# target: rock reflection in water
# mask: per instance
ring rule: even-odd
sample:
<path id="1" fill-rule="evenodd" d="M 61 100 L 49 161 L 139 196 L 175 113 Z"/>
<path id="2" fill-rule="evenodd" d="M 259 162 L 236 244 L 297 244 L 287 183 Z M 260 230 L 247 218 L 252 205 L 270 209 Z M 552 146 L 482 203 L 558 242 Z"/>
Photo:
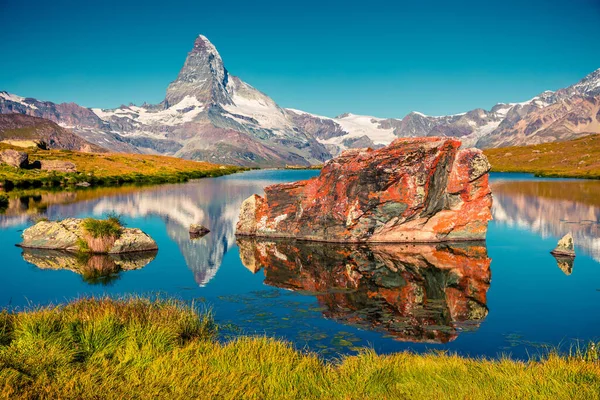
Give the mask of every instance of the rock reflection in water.
<path id="1" fill-rule="evenodd" d="M 144 267 L 156 257 L 156 251 L 103 255 L 98 254 L 77 253 L 55 250 L 29 249 L 24 249 L 22 255 L 25 261 L 41 269 L 52 270 L 69 270 L 81 275 L 84 281 L 91 284 L 108 284 L 118 279 L 121 272 L 139 269 Z"/>
<path id="2" fill-rule="evenodd" d="M 243 264 L 254 273 L 264 270 L 266 284 L 277 287 L 312 294 L 325 309 L 324 316 L 345 323 L 385 332 L 402 341 L 445 343 L 454 340 L 462 329 L 476 329 L 487 315 L 486 294 L 490 284 L 490 259 L 483 243 L 475 243 L 424 245 L 387 245 L 349 246 L 292 241 L 272 241 L 244 238 L 237 239 Z"/>
<path id="3" fill-rule="evenodd" d="M 558 267 L 567 275 L 571 275 L 573 270 L 575 258 L 567 256 L 553 255 L 556 260 L 557 264 Z"/>

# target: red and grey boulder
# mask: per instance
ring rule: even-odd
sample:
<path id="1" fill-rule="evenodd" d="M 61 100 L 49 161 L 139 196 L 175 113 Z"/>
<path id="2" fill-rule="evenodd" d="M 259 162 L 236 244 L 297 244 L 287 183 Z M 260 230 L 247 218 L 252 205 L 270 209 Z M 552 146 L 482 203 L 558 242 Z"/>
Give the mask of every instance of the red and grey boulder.
<path id="1" fill-rule="evenodd" d="M 398 139 L 388 146 L 379 150 L 365 149 L 348 150 L 325 164 L 319 176 L 309 180 L 266 187 L 264 197 L 254 195 L 243 202 L 236 234 L 261 237 L 281 237 L 320 241 L 343 242 L 432 242 L 485 239 L 488 221 L 492 219 L 491 212 L 492 199 L 488 179 L 490 164 L 479 149 L 460 149 L 461 141 L 453 139 L 430 137 Z"/>

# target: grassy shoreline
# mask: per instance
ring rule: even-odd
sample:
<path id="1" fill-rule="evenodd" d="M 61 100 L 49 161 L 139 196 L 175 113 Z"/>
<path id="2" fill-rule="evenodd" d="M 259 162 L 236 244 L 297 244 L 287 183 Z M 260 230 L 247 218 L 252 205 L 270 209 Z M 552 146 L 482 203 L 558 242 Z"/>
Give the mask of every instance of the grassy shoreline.
<path id="1" fill-rule="evenodd" d="M 112 153 L 86 153 L 63 150 L 53 150 L 27 149 L 31 163 L 44 160 L 55 160 L 73 162 L 76 166 L 77 172 L 63 172 L 45 171 L 38 169 L 19 169 L 5 165 L 0 165 L 0 188 L 9 189 L 22 189 L 34 187 L 72 187 L 83 184 L 95 187 L 102 186 L 119 186 L 125 184 L 137 184 L 142 185 L 185 182 L 191 179 L 197 179 L 207 177 L 217 177 L 247 170 L 246 168 L 180 159 L 175 157 L 152 155 Z M 2 144 L 0 150 L 11 148 L 22 151 L 22 149 Z"/>
<path id="2" fill-rule="evenodd" d="M 484 153 L 492 165 L 492 172 L 514 172 L 531 173 L 537 176 L 546 177 L 578 178 L 587 179 L 600 179 L 600 134 L 594 134 L 572 140 L 547 143 L 536 145 L 485 149 Z"/>
<path id="3" fill-rule="evenodd" d="M 333 362 L 325 362 L 315 354 L 296 350 L 290 344 L 263 337 L 242 337 L 227 343 L 220 343 L 215 336 L 218 329 L 209 314 L 199 314 L 193 306 L 170 300 L 153 301 L 136 298 L 114 300 L 106 299 L 81 299 L 60 307 L 50 307 L 12 314 L 0 312 L 0 397 L 9 398 L 245 398 L 255 399 L 322 398 L 344 399 L 383 398 L 454 398 L 485 399 L 510 398 L 595 399 L 600 395 L 600 366 L 597 350 L 570 356 L 549 355 L 541 359 L 522 362 L 507 359 L 493 360 L 463 358 L 455 355 L 399 353 L 382 357 L 367 349 L 357 356 L 344 356 Z"/>

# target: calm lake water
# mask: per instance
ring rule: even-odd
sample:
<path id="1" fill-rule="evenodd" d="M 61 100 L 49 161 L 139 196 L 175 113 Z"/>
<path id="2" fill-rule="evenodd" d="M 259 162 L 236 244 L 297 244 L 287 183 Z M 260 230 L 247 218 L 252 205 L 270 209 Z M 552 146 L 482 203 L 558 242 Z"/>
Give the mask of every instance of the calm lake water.
<path id="1" fill-rule="evenodd" d="M 494 208 L 486 243 L 469 243 L 458 245 L 398 245 L 349 247 L 284 241 L 236 240 L 235 229 L 240 203 L 249 195 L 262 192 L 265 185 L 309 178 L 319 171 L 254 171 L 182 184 L 140 188 L 127 187 L 51 193 L 32 192 L 13 199 L 0 217 L 0 306 L 15 309 L 61 302 L 88 295 L 165 295 L 191 301 L 213 311 L 224 339 L 241 334 L 257 334 L 283 338 L 328 357 L 353 352 L 360 346 L 370 346 L 378 352 L 448 350 L 465 355 L 495 357 L 503 353 L 519 359 L 543 352 L 545 346 L 561 346 L 565 350 L 576 341 L 600 340 L 600 181 L 541 179 L 519 174 L 493 174 Z M 126 225 L 143 229 L 158 242 L 159 253 L 131 259 L 102 261 L 122 270 L 104 278 L 59 268 L 75 268 L 86 261 L 56 253 L 26 252 L 16 246 L 22 231 L 41 215 L 53 219 L 90 216 L 99 217 L 112 212 L 121 214 Z M 572 265 L 549 254 L 560 236 L 573 231 L 578 256 Z M 212 233 L 192 241 L 187 233 L 191 222 L 202 222 Z"/>

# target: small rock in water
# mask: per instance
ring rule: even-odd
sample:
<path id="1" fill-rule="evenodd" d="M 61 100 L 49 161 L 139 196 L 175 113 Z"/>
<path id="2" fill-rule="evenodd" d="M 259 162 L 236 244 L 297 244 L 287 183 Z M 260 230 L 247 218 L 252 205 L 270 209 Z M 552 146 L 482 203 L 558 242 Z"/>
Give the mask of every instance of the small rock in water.
<path id="1" fill-rule="evenodd" d="M 557 246 L 551 253 L 556 256 L 562 256 L 575 257 L 574 241 L 571 233 L 568 233 L 559 240 Z"/>
<path id="2" fill-rule="evenodd" d="M 80 182 L 76 184 L 76 186 L 81 187 L 89 187 L 92 185 L 88 182 L 83 181 L 85 182 Z"/>
<path id="3" fill-rule="evenodd" d="M 209 233 L 210 231 L 209 229 L 200 224 L 191 224 L 189 230 L 190 238 L 194 239 L 202 237 Z"/>

